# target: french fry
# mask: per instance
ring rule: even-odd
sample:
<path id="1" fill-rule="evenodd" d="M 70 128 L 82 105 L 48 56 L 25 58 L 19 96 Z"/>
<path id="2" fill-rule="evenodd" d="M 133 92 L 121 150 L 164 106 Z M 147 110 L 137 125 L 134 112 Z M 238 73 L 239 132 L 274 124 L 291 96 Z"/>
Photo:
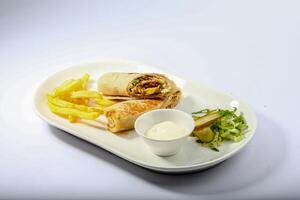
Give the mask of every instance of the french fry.
<path id="1" fill-rule="evenodd" d="M 112 105 L 116 103 L 116 102 L 111 100 L 105 99 L 101 99 L 97 98 L 95 99 L 94 99 L 97 104 L 102 106 L 107 107 Z"/>
<path id="2" fill-rule="evenodd" d="M 84 105 L 88 105 L 89 103 L 89 99 L 82 99 L 83 106 Z"/>
<path id="3" fill-rule="evenodd" d="M 101 99 L 102 97 L 102 96 L 99 92 L 95 91 L 79 90 L 81 91 L 75 91 L 71 93 L 71 98 L 96 98 Z"/>
<path id="4" fill-rule="evenodd" d="M 81 79 L 82 83 L 82 89 L 87 89 L 87 85 L 90 77 L 89 74 L 85 74 Z"/>
<path id="5" fill-rule="evenodd" d="M 99 106 L 94 106 L 92 107 L 88 107 L 88 109 L 90 112 L 95 111 L 96 112 L 100 112 L 102 115 L 104 111 L 104 108 Z"/>
<path id="6" fill-rule="evenodd" d="M 59 87 L 54 90 L 54 96 L 58 96 L 62 97 L 67 96 L 73 91 L 76 91 L 81 89 L 82 87 L 82 83 L 80 79 L 76 80 L 73 80 L 62 87 Z"/>
<path id="7" fill-rule="evenodd" d="M 65 88 L 66 87 L 74 81 L 74 79 L 70 79 L 66 80 L 58 87 L 53 90 L 53 94 L 52 95 L 54 96 L 58 93 L 60 92 L 61 88 Z"/>
<path id="8" fill-rule="evenodd" d="M 73 82 L 74 84 L 74 79 L 71 79 L 64 81 L 62 84 L 53 90 L 53 94 L 51 95 L 55 96 L 59 96 L 59 94 L 61 94 L 63 90 L 63 88 L 69 87 L 69 84 L 70 86 Z"/>
<path id="9" fill-rule="evenodd" d="M 74 116 L 70 115 L 68 117 L 69 122 L 74 123 L 76 122 L 78 118 Z"/>
<path id="10" fill-rule="evenodd" d="M 98 118 L 100 114 L 103 114 L 105 107 L 114 103 L 113 101 L 107 100 L 102 100 L 102 94 L 96 91 L 87 91 L 87 85 L 90 77 L 87 73 L 79 79 L 71 79 L 64 81 L 61 85 L 54 89 L 52 93 L 47 95 L 47 101 L 49 109 L 54 113 L 68 120 L 72 123 L 76 122 L 79 118 L 86 119 L 94 119 Z M 96 99 L 101 104 L 94 106 L 89 106 L 90 102 L 90 99 Z"/>
<path id="11" fill-rule="evenodd" d="M 55 98 L 49 95 L 47 97 L 48 102 L 56 106 L 61 107 L 68 108 L 72 108 L 77 109 L 81 111 L 92 112 L 98 112 L 103 113 L 103 107 L 98 106 L 96 107 L 91 107 L 84 105 L 80 105 L 66 101 L 61 99 Z"/>
<path id="12" fill-rule="evenodd" d="M 87 105 L 88 101 L 88 99 L 79 99 L 69 98 L 72 103 L 80 105 Z"/>
<path id="13" fill-rule="evenodd" d="M 88 111 L 88 107 L 87 106 L 75 104 L 61 99 L 55 98 L 49 95 L 47 97 L 48 102 L 56 106 L 68 108 L 73 108 L 83 111 Z"/>
<path id="14" fill-rule="evenodd" d="M 79 105 L 87 105 L 88 101 L 88 99 L 82 99 L 78 98 L 76 99 L 69 97 L 61 97 L 61 99 L 62 99 L 69 102 Z"/>
<path id="15" fill-rule="evenodd" d="M 90 112 L 78 110 L 73 108 L 69 108 L 61 107 L 54 105 L 49 102 L 48 101 L 48 106 L 50 110 L 54 113 L 70 116 L 70 115 L 76 117 L 84 119 L 95 119 L 99 117 L 101 113 L 99 112 Z"/>
<path id="16" fill-rule="evenodd" d="M 55 113 L 57 115 L 63 118 L 68 119 L 68 117 L 70 116 L 66 115 Z"/>
<path id="17" fill-rule="evenodd" d="M 67 79 L 69 80 L 65 80 L 59 87 L 63 88 L 64 87 L 65 87 L 73 81 L 76 79 Z"/>

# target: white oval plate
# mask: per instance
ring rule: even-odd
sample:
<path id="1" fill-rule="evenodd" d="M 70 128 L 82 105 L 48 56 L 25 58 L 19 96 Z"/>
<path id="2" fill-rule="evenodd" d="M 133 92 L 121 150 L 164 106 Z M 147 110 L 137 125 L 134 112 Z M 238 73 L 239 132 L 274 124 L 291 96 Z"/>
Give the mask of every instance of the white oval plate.
<path id="1" fill-rule="evenodd" d="M 190 172 L 207 168 L 217 164 L 232 156 L 243 148 L 251 139 L 254 134 L 256 127 L 256 117 L 254 113 L 248 105 L 242 101 L 223 92 L 209 87 L 200 83 L 194 83 L 166 73 L 156 68 L 139 63 L 130 61 L 103 61 L 94 63 L 84 64 L 71 67 L 54 74 L 41 84 L 36 92 L 34 100 L 34 106 L 37 113 L 41 118 L 50 124 L 69 133 L 94 144 L 128 161 L 143 167 L 153 170 L 166 173 L 179 173 Z M 96 123 L 90 125 L 79 123 L 70 123 L 66 120 L 57 116 L 49 111 L 46 102 L 46 94 L 53 90 L 57 86 L 66 79 L 80 77 L 86 73 L 90 73 L 92 82 L 90 87 L 96 89 L 96 81 L 103 73 L 112 71 L 125 72 L 157 72 L 166 74 L 183 90 L 183 98 L 176 108 L 190 113 L 205 108 L 231 108 L 231 106 L 238 107 L 239 111 L 243 112 L 246 119 L 249 125 L 250 131 L 246 133 L 246 138 L 239 143 L 225 142 L 219 149 L 219 153 L 201 146 L 190 138 L 184 145 L 179 153 L 170 157 L 160 157 L 153 154 L 148 148 L 142 139 L 138 136 L 134 130 L 128 132 L 128 134 L 115 135 L 101 128 L 97 128 L 98 124 Z"/>

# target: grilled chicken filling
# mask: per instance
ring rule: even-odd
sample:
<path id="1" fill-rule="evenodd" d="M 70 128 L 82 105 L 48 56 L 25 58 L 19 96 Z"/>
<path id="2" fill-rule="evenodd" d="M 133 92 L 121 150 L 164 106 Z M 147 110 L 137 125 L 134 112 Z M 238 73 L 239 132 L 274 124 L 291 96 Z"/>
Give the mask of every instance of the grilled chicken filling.
<path id="1" fill-rule="evenodd" d="M 136 79 L 132 81 L 131 86 L 129 89 L 129 92 L 133 95 L 137 96 L 138 97 L 145 97 L 150 98 L 155 95 L 160 94 L 163 96 L 164 92 L 166 93 L 167 91 L 165 87 L 166 87 L 167 83 L 163 80 L 156 77 L 150 76 L 145 76 Z"/>

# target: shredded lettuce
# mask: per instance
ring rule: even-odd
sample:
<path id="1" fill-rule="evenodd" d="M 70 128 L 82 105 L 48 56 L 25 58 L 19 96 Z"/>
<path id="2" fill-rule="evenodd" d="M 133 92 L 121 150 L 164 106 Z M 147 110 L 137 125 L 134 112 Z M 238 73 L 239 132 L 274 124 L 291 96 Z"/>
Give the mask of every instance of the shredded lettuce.
<path id="1" fill-rule="evenodd" d="M 134 86 L 136 85 L 141 81 L 139 80 L 141 79 L 137 78 L 135 79 L 130 83 Z"/>
<path id="2" fill-rule="evenodd" d="M 204 146 L 210 147 L 212 150 L 219 151 L 217 147 L 221 146 L 222 142 L 226 140 L 231 141 L 238 142 L 244 139 L 246 133 L 248 129 L 247 123 L 242 113 L 238 114 L 236 113 L 237 109 L 235 107 L 233 110 L 229 110 L 217 109 L 214 110 L 206 109 L 191 113 L 196 121 L 204 117 L 207 117 L 213 114 L 218 113 L 222 116 L 213 121 L 209 126 L 209 127 L 214 134 L 214 137 L 212 141 L 208 142 L 201 140 L 201 130 L 196 132 L 197 126 L 192 134 L 198 138 L 197 142 L 202 144 Z M 199 127 L 202 125 L 200 123 Z"/>

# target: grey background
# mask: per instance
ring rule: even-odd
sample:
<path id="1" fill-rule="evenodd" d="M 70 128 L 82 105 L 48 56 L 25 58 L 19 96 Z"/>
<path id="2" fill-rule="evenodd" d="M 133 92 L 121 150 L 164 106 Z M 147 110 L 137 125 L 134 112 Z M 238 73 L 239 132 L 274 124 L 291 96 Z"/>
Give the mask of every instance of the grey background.
<path id="1" fill-rule="evenodd" d="M 180 199 L 187 197 L 198 199 L 275 199 L 300 198 L 299 185 L 300 181 L 299 108 L 299 96 L 300 1 L 53 1 L 6 1 L 0 0 L 0 174 L 0 199 L 115 199 L 119 198 L 142 199 Z M 77 62 L 92 61 L 104 58 L 117 58 L 135 60 L 160 67 L 187 79 L 198 80 L 231 93 L 244 99 L 254 108 L 258 117 L 258 128 L 255 136 L 249 145 L 236 156 L 213 168 L 196 174 L 173 176 L 154 173 L 131 164 L 103 150 L 71 136 L 46 124 L 35 115 L 32 109 L 32 96 L 37 85 L 48 76 L 61 69 Z"/>

